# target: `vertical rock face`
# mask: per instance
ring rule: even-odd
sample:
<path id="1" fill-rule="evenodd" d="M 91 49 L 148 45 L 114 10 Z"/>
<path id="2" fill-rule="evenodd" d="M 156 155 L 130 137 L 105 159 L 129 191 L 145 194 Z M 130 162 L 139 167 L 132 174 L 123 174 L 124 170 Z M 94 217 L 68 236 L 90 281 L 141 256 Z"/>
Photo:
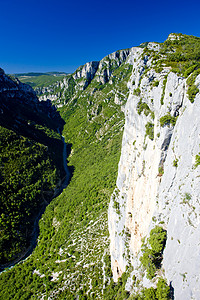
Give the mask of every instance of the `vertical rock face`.
<path id="1" fill-rule="evenodd" d="M 97 78 L 97 81 L 102 83 L 103 84 L 107 83 L 109 80 L 113 71 L 115 68 L 120 66 L 126 60 L 128 56 L 130 51 L 128 50 L 120 50 L 122 51 L 117 51 L 107 56 L 99 62 L 99 67 L 96 74 Z"/>
<path id="2" fill-rule="evenodd" d="M 130 250 L 135 256 L 140 249 L 141 243 L 141 238 L 147 234 L 149 224 L 151 220 L 153 212 L 155 208 L 155 202 L 150 200 L 156 196 L 159 179 L 157 175 L 158 173 L 158 166 L 161 154 L 158 146 L 155 141 L 151 141 L 148 137 L 145 137 L 145 124 L 152 119 L 150 112 L 147 116 L 144 114 L 139 115 L 137 111 L 137 107 L 140 97 L 133 95 L 134 86 L 130 82 L 129 86 L 130 90 L 130 95 L 127 102 L 125 110 L 125 115 L 126 119 L 122 144 L 122 149 L 117 182 L 117 189 L 112 197 L 109 209 L 109 221 L 111 241 L 111 252 L 113 273 L 115 281 L 125 270 Z M 143 49 L 133 48 L 128 61 L 133 62 L 133 67 L 134 71 L 131 80 L 133 82 L 139 82 L 141 75 L 141 71 L 146 62 L 139 59 Z M 142 84 L 144 91 L 144 97 L 147 95 L 145 90 L 148 89 L 148 84 L 143 80 Z M 151 102 L 146 98 L 146 103 L 152 106 Z M 154 93 L 158 92 L 155 89 Z M 115 209 L 117 205 L 118 210 Z"/>
<path id="3" fill-rule="evenodd" d="M 87 63 L 83 66 L 78 68 L 73 76 L 75 80 L 76 79 L 79 79 L 83 77 L 86 78 L 86 79 L 91 81 L 93 79 L 96 72 L 98 68 L 99 64 L 99 62 L 94 62 L 96 61 Z"/>
<path id="4" fill-rule="evenodd" d="M 199 217 L 200 207 L 199 199 L 200 193 L 199 167 L 195 167 L 195 156 L 199 153 L 200 135 L 199 119 L 200 105 L 199 106 L 200 97 L 197 96 L 194 104 L 189 103 L 184 97 L 183 105 L 185 109 L 179 117 L 172 137 L 165 164 L 165 172 L 159 190 L 159 200 L 158 213 L 161 213 L 167 225 L 167 231 L 168 235 L 166 247 L 164 254 L 163 265 L 166 273 L 166 277 L 172 282 L 175 290 L 175 297 L 178 299 L 199 299 L 200 295 L 200 289 L 199 285 L 200 277 L 199 273 L 200 263 L 200 258 L 199 254 L 200 248 L 200 221 Z M 177 168 L 173 167 L 173 162 L 177 158 Z"/>
<path id="5" fill-rule="evenodd" d="M 165 68 L 159 73 L 155 72 L 150 58 L 144 55 L 142 48 L 131 48 L 128 60 L 133 66 L 133 71 L 131 79 L 128 85 L 130 92 L 125 109 L 125 124 L 122 145 L 121 157 L 118 168 L 117 186 L 111 198 L 108 215 L 110 238 L 111 264 L 115 282 L 126 270 L 126 266 L 131 264 L 134 269 L 132 275 L 135 274 L 145 288 L 155 285 L 144 276 L 139 276 L 141 249 L 142 239 L 146 237 L 154 226 L 161 224 L 167 232 L 167 241 L 163 256 L 163 271 L 167 279 L 174 289 L 175 299 L 200 299 L 199 279 L 200 224 L 199 213 L 200 209 L 199 198 L 200 185 L 199 167 L 195 167 L 195 159 L 199 152 L 200 136 L 200 129 L 198 125 L 200 120 L 200 97 L 198 93 L 193 104 L 188 100 L 186 79 L 171 72 L 169 68 Z M 150 43 L 149 49 L 159 49 L 159 44 Z M 198 76 L 195 83 L 198 87 L 200 81 Z M 130 279 L 127 289 L 132 290 Z M 163 116 L 172 120 L 164 122 Z"/>

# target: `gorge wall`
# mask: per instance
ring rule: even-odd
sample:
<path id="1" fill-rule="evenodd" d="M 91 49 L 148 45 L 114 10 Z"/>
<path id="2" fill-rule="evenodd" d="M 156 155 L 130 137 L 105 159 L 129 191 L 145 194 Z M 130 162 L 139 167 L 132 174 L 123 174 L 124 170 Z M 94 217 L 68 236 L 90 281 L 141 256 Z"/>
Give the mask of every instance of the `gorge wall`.
<path id="1" fill-rule="evenodd" d="M 188 86 L 185 78 L 170 71 L 170 67 L 164 67 L 159 73 L 155 71 L 152 61 L 151 56 L 145 56 L 142 49 L 133 48 L 129 56 L 129 62 L 133 64 L 133 72 L 128 86 L 130 91 L 125 110 L 125 124 L 123 136 L 121 156 L 118 169 L 117 186 L 111 198 L 108 215 L 109 223 L 111 260 L 113 274 L 115 282 L 126 271 L 128 266 L 132 266 L 133 270 L 125 287 L 132 292 L 137 292 L 142 286 L 148 288 L 152 286 L 155 288 L 158 277 L 166 277 L 169 284 L 173 287 L 175 299 L 199 299 L 200 295 L 199 282 L 199 266 L 200 262 L 199 251 L 200 240 L 199 235 L 199 194 L 200 190 L 199 169 L 196 162 L 199 152 L 200 137 L 199 118 L 200 105 L 199 103 L 200 97 L 198 93 L 193 104 L 188 98 L 187 92 Z M 160 226 L 167 231 L 167 241 L 163 256 L 162 266 L 156 273 L 152 280 L 148 279 L 139 259 L 142 255 L 141 246 L 143 241 L 155 226 Z M 149 44 L 147 48 L 160 50 L 158 44 Z M 137 288 L 133 283 L 133 275 L 140 282 Z M 200 76 L 197 76 L 195 83 L 199 88 L 200 82 Z"/>
<path id="2" fill-rule="evenodd" d="M 65 175 L 62 156 L 63 150 L 63 144 L 62 139 L 58 131 L 63 129 L 64 122 L 55 108 L 50 101 L 39 101 L 33 89 L 29 86 L 10 76 L 7 76 L 1 68 L 0 71 L 0 160 L 1 164 L 0 177 L 0 188 L 1 190 L 0 199 L 0 270 L 15 264 L 30 253 L 35 246 L 38 232 L 38 220 L 45 208 L 56 194 L 57 190 L 61 188 L 62 179 Z"/>

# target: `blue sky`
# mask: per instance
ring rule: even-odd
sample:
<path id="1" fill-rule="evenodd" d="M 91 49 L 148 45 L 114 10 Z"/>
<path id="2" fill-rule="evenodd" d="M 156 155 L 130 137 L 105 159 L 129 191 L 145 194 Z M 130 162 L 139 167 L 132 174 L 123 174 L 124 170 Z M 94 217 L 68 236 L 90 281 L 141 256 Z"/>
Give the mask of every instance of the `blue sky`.
<path id="1" fill-rule="evenodd" d="M 0 9 L 1 13 L 0 22 L 1 33 L 0 38 L 0 66 L 4 69 L 6 73 L 16 73 L 33 71 L 38 72 L 59 71 L 72 72 L 79 66 L 89 61 L 102 59 L 104 56 L 117 50 L 139 45 L 141 43 L 147 41 L 163 42 L 171 32 L 183 33 L 190 35 L 200 36 L 200 21 L 199 17 L 200 5 L 200 1 L 193 0 L 189 1 L 175 1 L 169 0 L 165 2 L 160 1 L 108 0 L 95 1 L 85 0 L 83 1 L 69 0 L 0 0 Z"/>

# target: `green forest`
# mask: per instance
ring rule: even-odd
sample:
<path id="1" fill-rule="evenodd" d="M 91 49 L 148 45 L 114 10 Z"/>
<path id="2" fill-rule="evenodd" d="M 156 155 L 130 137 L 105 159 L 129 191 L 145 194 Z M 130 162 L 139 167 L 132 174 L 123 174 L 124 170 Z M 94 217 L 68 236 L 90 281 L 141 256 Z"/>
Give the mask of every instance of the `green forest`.
<path id="1" fill-rule="evenodd" d="M 0 181 L 1 194 L 0 195 L 0 201 L 1 205 L 0 210 L 0 263 L 3 264 L 15 258 L 21 252 L 26 249 L 30 241 L 27 237 L 32 235 L 34 221 L 36 217 L 49 202 L 60 177 L 52 158 L 49 154 L 46 146 L 19 135 L 12 131 L 0 126 L 0 160 L 1 164 Z"/>

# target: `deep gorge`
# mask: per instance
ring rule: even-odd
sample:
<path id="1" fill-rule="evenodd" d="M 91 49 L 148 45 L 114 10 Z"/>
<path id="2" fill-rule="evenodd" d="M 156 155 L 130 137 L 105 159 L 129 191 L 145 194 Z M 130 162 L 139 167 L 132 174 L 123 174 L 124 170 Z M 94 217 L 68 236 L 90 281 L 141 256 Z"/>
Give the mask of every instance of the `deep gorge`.
<path id="1" fill-rule="evenodd" d="M 74 172 L 69 184 L 58 197 L 54 198 L 48 206 L 39 223 L 40 232 L 37 246 L 28 260 L 1 274 L 2 290 L 0 294 L 2 299 L 171 299 L 199 299 L 199 259 L 198 255 L 199 243 L 199 128 L 199 101 L 200 73 L 199 61 L 200 45 L 199 38 L 180 34 L 171 34 L 164 43 L 147 43 L 129 49 L 117 51 L 96 62 L 87 63 L 57 82 L 41 87 L 34 87 L 39 100 L 54 105 L 64 121 L 62 133 L 71 149 L 68 159 L 68 166 Z"/>

